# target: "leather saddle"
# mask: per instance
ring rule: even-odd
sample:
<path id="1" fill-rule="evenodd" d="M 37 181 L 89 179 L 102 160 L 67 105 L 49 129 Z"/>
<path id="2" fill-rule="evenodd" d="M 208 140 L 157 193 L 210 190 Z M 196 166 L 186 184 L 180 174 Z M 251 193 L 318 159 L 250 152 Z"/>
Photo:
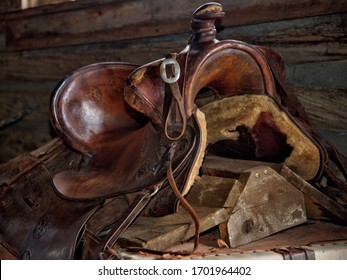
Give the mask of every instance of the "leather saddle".
<path id="1" fill-rule="evenodd" d="M 58 258 L 108 258 L 114 255 L 113 247 L 121 234 L 141 212 L 163 215 L 175 210 L 177 203 L 181 203 L 194 219 L 196 232 L 195 249 L 199 242 L 199 221 L 192 207 L 186 202 L 184 197 L 194 183 L 205 154 L 209 154 L 285 163 L 306 180 L 318 186 L 325 175 L 339 188 L 339 192 L 346 190 L 347 160 L 324 139 L 312 129 L 305 111 L 296 97 L 287 87 L 284 80 L 284 65 L 282 59 L 269 49 L 234 40 L 217 41 L 214 21 L 224 16 L 221 5 L 217 3 L 206 3 L 194 12 L 191 23 L 191 35 L 186 48 L 179 53 L 171 53 L 166 57 L 142 66 L 113 62 L 93 64 L 77 70 L 62 81 L 51 96 L 52 123 L 63 145 L 75 155 L 81 155 L 81 162 L 71 168 L 62 167 L 54 169 L 50 174 L 52 180 L 45 182 L 55 202 L 39 208 L 35 215 L 28 215 L 27 226 L 20 236 L 21 242 L 14 243 L 2 236 L 8 248 L 19 247 L 19 255 L 37 259 Z M 88 227 L 88 223 L 98 211 L 106 211 L 105 202 L 131 193 L 128 208 L 93 232 Z M 329 165 L 330 159 L 340 168 L 345 180 L 337 178 Z M 8 183 L 2 196 L 6 196 L 14 186 Z M 3 203 L 1 211 L 17 215 Z M 62 213 L 64 206 L 70 218 L 65 221 Z M 39 226 L 43 232 L 39 238 L 34 234 Z M 61 201 L 62 205 L 57 216 L 55 208 Z M 70 236 L 69 242 L 62 241 L 66 235 Z M 75 213 L 73 209 L 78 206 L 80 210 Z M 28 226 L 36 221 L 36 226 Z"/>

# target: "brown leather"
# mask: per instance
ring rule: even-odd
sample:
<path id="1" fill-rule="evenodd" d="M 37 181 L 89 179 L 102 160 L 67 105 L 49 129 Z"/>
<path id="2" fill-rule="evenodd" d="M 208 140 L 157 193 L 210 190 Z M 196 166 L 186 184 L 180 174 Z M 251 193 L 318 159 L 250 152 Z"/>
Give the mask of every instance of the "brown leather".
<path id="1" fill-rule="evenodd" d="M 192 21 L 193 36 L 187 47 L 175 57 L 181 69 L 181 75 L 177 83 L 182 93 L 183 98 L 184 116 L 188 119 L 196 109 L 195 100 L 203 97 L 207 89 L 212 89 L 217 92 L 218 98 L 227 98 L 238 95 L 266 95 L 272 98 L 280 109 L 286 113 L 288 117 L 317 148 L 321 157 L 320 162 L 326 162 L 327 155 L 321 143 L 305 126 L 309 124 L 307 115 L 296 96 L 289 90 L 284 81 L 284 67 L 283 60 L 271 50 L 261 47 L 234 40 L 227 40 L 219 41 L 215 39 L 213 30 L 207 29 L 213 26 L 212 22 L 221 15 L 217 4 L 212 4 L 213 8 L 207 10 L 203 20 L 194 14 Z M 138 68 L 128 78 L 129 88 L 125 88 L 125 100 L 134 108 L 149 117 L 156 126 L 161 126 L 167 116 L 165 106 L 167 90 L 160 74 L 160 66 L 166 59 L 162 59 Z M 276 145 L 278 138 L 271 139 L 269 133 L 265 132 L 264 127 L 260 127 L 262 134 L 252 133 L 258 137 L 257 150 L 264 150 L 266 159 L 266 152 L 272 152 L 271 147 L 266 149 L 261 145 L 269 143 Z M 318 163 L 319 167 L 315 175 L 309 179 L 316 180 L 322 176 L 324 165 Z M 272 131 L 279 130 L 270 123 L 269 115 L 265 120 Z M 202 43 L 200 38 L 204 38 Z"/>
<path id="2" fill-rule="evenodd" d="M 157 183 L 165 185 L 166 177 L 164 173 L 150 177 L 150 168 L 142 168 L 144 160 L 140 155 L 156 164 L 163 165 L 163 157 L 171 150 L 167 149 L 158 157 L 146 146 L 148 141 L 151 147 L 159 145 L 163 138 L 170 142 L 182 141 L 181 137 L 186 135 L 186 125 L 190 121 L 192 127 L 196 126 L 193 116 L 198 109 L 194 102 L 208 89 L 212 89 L 218 93 L 218 98 L 227 98 L 237 95 L 249 94 L 266 95 L 273 99 L 281 110 L 286 113 L 289 119 L 316 145 L 320 155 L 320 168 L 312 179 L 315 181 L 321 178 L 328 156 L 326 149 L 319 139 L 308 129 L 309 123 L 308 117 L 296 96 L 287 87 L 284 80 L 284 67 L 283 60 L 271 50 L 234 40 L 217 41 L 214 21 L 224 15 L 219 3 L 209 3 L 198 8 L 193 14 L 191 26 L 192 34 L 186 48 L 178 54 L 169 54 L 167 57 L 134 69 L 131 73 L 127 73 L 127 84 L 118 85 L 119 92 L 124 92 L 124 99 L 120 98 L 122 106 L 116 105 L 113 109 L 123 115 L 125 107 L 127 113 L 132 111 L 127 107 L 127 103 L 133 110 L 132 117 L 138 112 L 143 115 L 134 118 L 142 124 L 130 122 L 132 128 L 121 135 L 117 126 L 107 130 L 100 129 L 104 125 L 114 125 L 108 118 L 101 126 L 96 122 L 92 123 L 97 129 L 92 138 L 83 136 L 83 147 L 93 148 L 93 163 L 90 173 L 66 172 L 54 176 L 54 184 L 59 193 L 67 198 L 80 199 L 95 199 L 143 189 Z M 175 73 L 177 65 L 171 65 L 165 69 L 167 76 L 179 78 L 173 82 L 165 82 L 161 68 L 168 58 L 179 66 L 180 74 Z M 87 115 L 84 122 L 80 107 L 76 107 L 82 120 L 63 130 L 63 135 L 76 126 L 89 127 L 90 119 Z M 55 117 L 62 115 L 63 120 L 70 118 L 71 110 L 66 110 L 66 116 L 58 105 Z M 146 170 L 146 178 L 141 182 L 133 180 L 139 170 Z M 195 136 L 188 137 L 193 157 L 200 143 L 191 143 Z M 61 95 L 62 105 L 67 104 L 64 95 L 69 96 L 70 90 L 63 90 L 55 96 Z M 277 137 L 264 141 L 258 141 L 257 145 L 271 141 L 277 141 Z M 181 179 L 180 191 L 184 191 L 185 179 Z M 176 164 L 183 162 L 181 157 L 175 157 Z M 92 86 L 95 81 L 95 73 L 89 82 Z M 122 120 L 122 125 L 128 125 L 129 120 Z M 258 138 L 270 133 L 262 131 Z M 72 97 L 78 91 L 73 86 Z M 101 111 L 105 113 L 109 108 L 102 107 Z M 82 97 L 75 97 L 82 102 L 86 100 Z M 270 151 L 259 146 L 257 150 Z M 264 116 L 267 123 L 271 118 Z M 189 170 L 193 164 L 184 167 Z M 131 164 L 135 159 L 139 164 Z M 177 172 L 175 180 L 180 180 Z M 189 133 L 189 126 L 187 126 L 188 135 L 196 133 Z M 122 165 L 127 166 L 125 173 Z M 172 133 L 175 137 L 169 135 L 168 130 Z M 185 178 L 183 171 L 179 174 Z M 175 183 L 170 180 L 171 187 Z M 123 70 L 117 71 L 117 76 Z M 188 154 L 186 149 L 182 154 Z M 95 108 L 95 99 L 92 104 Z M 98 70 L 97 76 L 102 72 Z M 68 85 L 68 89 L 73 85 Z"/>
<path id="3" fill-rule="evenodd" d="M 307 248 L 293 247 L 289 247 L 285 248 L 278 248 L 271 250 L 282 255 L 284 260 L 315 260 L 315 252 L 312 250 Z"/>
<path id="4" fill-rule="evenodd" d="M 76 168 L 80 161 L 80 155 L 71 152 L 60 142 L 54 141 L 53 145 L 43 152 L 39 158 L 32 154 L 19 156 L 1 166 L 0 171 L 1 196 L 0 215 L 0 238 L 7 248 L 12 248 L 12 254 L 21 259 L 74 259 L 75 250 L 84 229 L 85 221 L 100 207 L 101 203 L 97 201 L 85 203 L 78 202 L 72 203 L 56 195 L 51 184 L 52 177 L 51 173 L 68 168 Z"/>
<path id="5" fill-rule="evenodd" d="M 109 133 L 115 130 L 124 134 L 135 131 L 144 125 L 148 121 L 135 111 L 130 108 L 124 101 L 123 96 L 123 92 L 126 78 L 137 66 L 119 62 L 106 62 L 93 64 L 79 69 L 72 73 L 59 84 L 52 95 L 51 100 L 52 123 L 56 131 L 66 144 L 79 152 L 91 155 L 95 154 L 103 148 L 103 143 L 111 140 Z"/>
<path id="6" fill-rule="evenodd" d="M 276 53 L 272 50 L 268 48 L 261 46 L 256 46 L 264 55 L 271 69 L 272 74 L 273 74 L 276 85 L 277 93 L 280 97 L 280 103 L 283 107 L 287 109 L 291 116 L 295 117 L 300 119 L 307 124 L 310 124 L 310 122 L 306 112 L 296 95 L 293 92 L 286 84 L 285 79 L 285 67 L 283 59 Z"/>
<path id="7" fill-rule="evenodd" d="M 150 121 L 127 105 L 124 100 L 123 94 L 126 78 L 135 67 L 124 63 L 102 63 L 85 67 L 69 76 L 57 89 L 52 98 L 53 123 L 59 134 L 64 139 L 65 143 L 80 152 L 92 155 L 92 164 L 91 169 L 84 172 L 68 171 L 60 173 L 54 176 L 53 181 L 55 187 L 62 196 L 71 199 L 85 200 L 111 197 L 123 193 L 133 192 L 155 184 L 161 184 L 165 179 L 165 155 L 168 151 L 169 141 L 164 139 L 161 135 L 161 131 L 156 129 Z M 190 128 L 180 145 L 182 149 L 177 154 L 175 162 L 179 162 L 191 151 L 194 141 L 194 132 Z M 184 142 L 190 144 L 183 147 Z M 175 168 L 179 167 L 176 163 Z"/>
<path id="8" fill-rule="evenodd" d="M 62 154 L 54 152 L 56 157 L 71 156 L 73 164 L 57 162 L 58 167 L 50 169 L 46 164 L 52 153 L 42 156 L 17 158 L 0 169 L 1 188 L 0 237 L 6 248 L 14 248 L 16 256 L 21 258 L 50 259 L 93 258 L 114 256 L 113 246 L 121 233 L 144 208 L 152 195 L 156 194 L 150 205 L 154 211 L 163 197 L 172 205 L 164 205 L 167 211 L 158 211 L 164 214 L 174 210 L 172 202 L 178 200 L 188 210 L 196 224 L 196 237 L 199 233 L 199 222 L 194 211 L 184 199 L 198 172 L 204 153 L 213 153 L 211 149 L 205 149 L 206 133 L 204 129 L 198 103 L 203 100 L 225 99 L 237 96 L 265 96 L 271 99 L 276 105 L 300 131 L 316 145 L 320 156 L 318 172 L 310 179 L 318 185 L 323 176 L 327 175 L 331 184 L 339 183 L 339 190 L 345 190 L 345 182 L 338 181 L 328 164 L 328 159 L 332 158 L 346 176 L 347 160 L 310 127 L 307 116 L 298 99 L 288 89 L 285 83 L 283 62 L 278 55 L 268 49 L 234 40 L 217 41 L 214 21 L 224 15 L 221 4 L 210 2 L 194 11 L 191 24 L 191 35 L 187 47 L 178 54 L 172 53 L 164 58 L 140 67 L 131 64 L 111 62 L 93 64 L 77 70 L 63 80 L 53 93 L 51 103 L 52 123 L 63 143 L 59 142 L 58 149 L 63 149 Z M 130 203 L 128 208 L 114 219 L 107 219 L 103 225 L 88 228 L 88 223 L 102 208 L 106 199 L 134 192 L 138 194 Z M 269 141 L 281 142 L 280 128 L 276 127 L 269 112 L 264 113 L 251 132 L 259 138 L 255 143 L 265 156 L 271 149 L 267 146 Z M 284 145 L 277 143 L 278 151 L 283 152 Z M 55 164 L 51 158 L 51 168 Z"/>

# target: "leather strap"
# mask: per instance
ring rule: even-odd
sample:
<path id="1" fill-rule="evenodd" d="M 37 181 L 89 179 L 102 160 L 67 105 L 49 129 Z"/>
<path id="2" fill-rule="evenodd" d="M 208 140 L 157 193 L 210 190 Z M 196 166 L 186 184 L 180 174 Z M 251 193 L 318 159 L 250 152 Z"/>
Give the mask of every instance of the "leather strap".
<path id="1" fill-rule="evenodd" d="M 121 216 L 115 224 L 113 224 L 110 230 L 104 237 L 100 237 L 92 234 L 93 235 L 88 237 L 91 238 L 88 250 L 83 257 L 89 259 L 110 259 L 115 257 L 115 251 L 113 248 L 118 239 L 121 235 L 130 225 L 139 214 L 149 201 L 157 192 L 160 189 L 161 185 L 156 185 L 149 188 L 145 189 L 138 193 L 131 203 L 127 209 Z"/>
<path id="2" fill-rule="evenodd" d="M 338 188 L 346 194 L 347 194 L 347 182 L 346 184 L 347 176 L 347 160 L 345 156 L 336 150 L 332 143 L 322 136 L 317 132 L 310 126 L 304 123 L 305 128 L 320 145 L 322 150 L 323 158 L 322 163 L 323 169 L 323 173 L 328 179 L 328 183 Z M 340 171 L 344 178 L 344 180 L 338 177 L 335 170 L 329 166 L 329 159 L 333 162 Z M 321 176 L 315 181 L 318 182 L 321 178 Z"/>
<path id="3" fill-rule="evenodd" d="M 178 81 L 180 77 L 175 75 L 180 72 L 180 70 L 174 69 L 164 69 L 165 71 L 169 72 L 169 76 L 174 76 L 175 80 L 172 82 L 168 82 L 165 78 L 165 74 L 163 78 L 163 67 L 161 67 L 161 74 L 164 81 L 169 84 L 174 102 L 169 108 L 168 114 L 166 118 L 164 129 L 165 136 L 172 141 L 171 146 L 169 152 L 169 157 L 167 169 L 167 176 L 169 184 L 172 190 L 184 209 L 189 213 L 193 220 L 195 224 L 195 232 L 194 247 L 193 251 L 195 251 L 199 244 L 199 240 L 200 222 L 198 217 L 196 213 L 192 207 L 183 196 L 180 192 L 177 186 L 175 179 L 173 175 L 172 166 L 172 162 L 177 149 L 177 141 L 183 136 L 186 131 L 187 119 L 183 95 L 180 91 Z M 176 109 L 176 105 L 178 107 L 178 111 L 182 122 L 180 133 L 176 136 L 171 136 L 168 132 L 169 123 L 172 111 Z M 167 56 L 167 59 L 171 59 L 174 63 L 177 57 L 177 53 L 172 53 Z M 187 63 L 189 55 L 189 50 L 185 59 L 185 67 L 187 67 Z M 177 62 L 172 64 L 173 67 L 179 67 L 179 64 Z M 185 81 L 183 81 L 183 90 L 185 86 Z M 186 73 L 186 68 L 184 72 L 184 78 Z M 165 59 L 162 64 L 165 64 Z"/>
<path id="4" fill-rule="evenodd" d="M 198 217 L 196 213 L 192 207 L 183 196 L 180 192 L 177 186 L 173 175 L 172 168 L 172 160 L 176 151 L 176 147 L 173 143 L 171 150 L 170 148 L 170 158 L 167 170 L 167 177 L 171 188 L 183 207 L 191 216 L 194 221 L 195 225 L 195 232 L 194 247 L 193 251 L 195 251 L 197 248 L 199 244 L 199 240 L 200 222 Z"/>
<path id="5" fill-rule="evenodd" d="M 304 108 L 300 102 L 298 98 L 293 92 L 287 85 L 284 78 L 284 74 L 280 73 L 283 67 L 282 62 L 283 64 L 283 59 L 270 49 L 263 47 L 259 47 L 259 49 L 264 55 L 267 60 L 276 84 L 277 91 L 279 95 L 279 98 L 283 106 L 285 106 L 293 117 L 299 118 L 310 126 L 309 118 Z"/>
<path id="6" fill-rule="evenodd" d="M 125 219 L 120 219 L 109 233 L 105 237 L 107 240 L 103 247 L 103 251 L 105 251 L 109 248 L 112 248 L 115 244 L 119 237 L 128 227 L 147 204 L 151 197 L 156 194 L 160 187 L 159 185 L 154 186 L 154 187 L 141 191 L 135 198 L 130 205 L 128 209 L 124 214 Z"/>
<path id="7" fill-rule="evenodd" d="M 290 247 L 286 248 L 276 248 L 271 251 L 273 251 L 282 255 L 284 260 L 315 260 L 315 252 L 312 250 L 300 247 Z"/>
<path id="8" fill-rule="evenodd" d="M 168 55 L 166 59 L 162 62 L 161 67 L 161 74 L 163 81 L 169 85 L 174 102 L 169 108 L 168 114 L 165 121 L 164 131 L 165 135 L 168 139 L 172 141 L 176 141 L 180 139 L 184 134 L 186 129 L 187 123 L 187 117 L 185 112 L 184 99 L 179 87 L 178 81 L 180 74 L 179 65 L 176 60 L 177 54 L 172 53 Z M 168 131 L 170 118 L 176 108 L 178 106 L 178 110 L 182 124 L 181 130 L 177 136 L 170 135 Z M 169 64 L 165 61 L 169 60 L 176 63 Z M 172 80 L 166 79 L 168 73 Z M 176 118 L 175 119 L 176 122 Z"/>

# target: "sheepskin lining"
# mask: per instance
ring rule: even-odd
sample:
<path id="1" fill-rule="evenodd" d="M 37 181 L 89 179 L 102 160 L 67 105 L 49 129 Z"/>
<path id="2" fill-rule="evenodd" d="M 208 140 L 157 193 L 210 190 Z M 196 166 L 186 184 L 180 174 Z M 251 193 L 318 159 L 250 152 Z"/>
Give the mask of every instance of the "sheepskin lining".
<path id="1" fill-rule="evenodd" d="M 237 140 L 240 136 L 240 127 L 245 127 L 251 135 L 258 122 L 265 117 L 271 116 L 271 125 L 268 126 L 273 128 L 277 134 L 281 134 L 286 136 L 285 141 L 288 148 L 282 163 L 286 165 L 304 179 L 309 180 L 315 177 L 320 167 L 320 157 L 319 150 L 314 144 L 288 116 L 284 111 L 282 111 L 272 98 L 266 95 L 258 94 L 245 94 L 243 95 L 237 95 L 212 102 L 199 108 L 205 115 L 207 126 L 207 147 L 219 141 L 232 140 Z"/>
<path id="2" fill-rule="evenodd" d="M 199 109 L 196 109 L 196 111 L 194 114 L 197 122 L 200 129 L 200 139 L 197 140 L 199 144 L 199 151 L 198 151 L 191 169 L 190 169 L 186 183 L 182 191 L 183 196 L 187 194 L 194 183 L 199 173 L 200 168 L 202 165 L 203 160 L 206 148 L 207 140 L 207 130 L 206 125 L 207 127 L 205 116 Z"/>

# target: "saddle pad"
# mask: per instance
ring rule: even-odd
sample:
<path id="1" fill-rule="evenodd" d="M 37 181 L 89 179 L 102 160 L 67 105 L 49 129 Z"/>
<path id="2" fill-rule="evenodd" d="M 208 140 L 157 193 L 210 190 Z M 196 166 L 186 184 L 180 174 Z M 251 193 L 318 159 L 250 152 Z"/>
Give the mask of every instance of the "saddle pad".
<path id="1" fill-rule="evenodd" d="M 227 157 L 283 163 L 304 179 L 309 180 L 315 177 L 320 167 L 320 154 L 318 149 L 311 140 L 276 103 L 271 97 L 264 95 L 245 94 L 227 98 L 212 102 L 200 108 L 205 113 L 207 124 L 207 133 L 208 149 L 209 153 L 221 156 Z"/>

